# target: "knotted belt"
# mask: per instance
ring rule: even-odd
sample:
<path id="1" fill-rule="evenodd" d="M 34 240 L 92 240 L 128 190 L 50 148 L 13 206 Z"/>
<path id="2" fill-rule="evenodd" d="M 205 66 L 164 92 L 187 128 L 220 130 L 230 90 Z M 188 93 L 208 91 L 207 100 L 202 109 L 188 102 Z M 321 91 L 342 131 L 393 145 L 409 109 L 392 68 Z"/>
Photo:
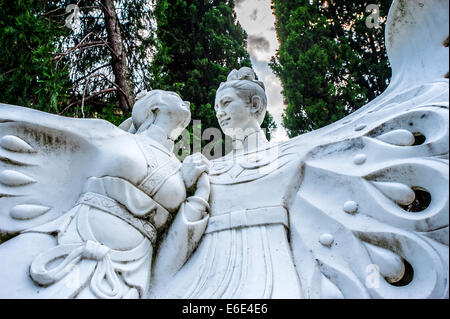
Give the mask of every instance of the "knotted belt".
<path id="1" fill-rule="evenodd" d="M 36 257 L 31 264 L 30 269 L 30 274 L 33 280 L 38 284 L 42 286 L 48 286 L 57 282 L 70 273 L 77 265 L 85 260 L 96 261 L 95 268 L 90 269 L 93 273 L 90 282 L 90 287 L 93 293 L 99 298 L 120 298 L 124 297 L 129 289 L 119 277 L 118 273 L 126 273 L 131 272 L 139 268 L 143 263 L 147 261 L 145 257 L 151 255 L 152 251 L 152 246 L 149 240 L 145 239 L 134 248 L 127 251 L 121 251 L 112 249 L 98 242 L 90 229 L 88 216 L 90 207 L 86 205 L 79 205 L 76 217 L 76 228 L 80 237 L 81 243 L 76 243 L 60 244 L 43 252 Z M 63 259 L 58 265 L 49 269 L 47 266 L 54 260 Z M 109 287 L 106 288 L 102 282 L 106 280 Z M 80 201 L 84 204 L 84 199 Z"/>
<path id="2" fill-rule="evenodd" d="M 246 227 L 255 226 L 277 224 L 281 224 L 289 229 L 288 216 L 286 209 L 281 206 L 271 206 L 269 207 L 265 207 L 254 209 L 241 210 L 210 217 L 205 233 L 211 233 L 226 230 Z"/>
<path id="3" fill-rule="evenodd" d="M 132 250 L 128 251 L 119 251 L 113 250 L 97 242 L 89 240 L 82 244 L 63 244 L 52 248 L 37 256 L 32 263 L 30 269 L 30 274 L 33 280 L 40 285 L 45 286 L 51 285 L 70 273 L 78 263 L 84 259 L 97 261 L 97 265 L 93 273 L 90 283 L 90 288 L 95 295 L 100 298 L 121 298 L 126 292 L 122 283 L 118 276 L 117 271 L 125 272 L 132 270 L 140 266 L 135 263 L 124 263 L 122 262 L 134 261 L 142 258 L 145 262 L 145 257 L 150 251 L 150 244 L 148 240 L 144 240 L 141 244 Z M 50 262 L 60 258 L 64 258 L 62 262 L 57 266 L 51 269 L 47 269 L 47 266 Z M 111 288 L 106 290 L 101 281 L 106 280 Z"/>

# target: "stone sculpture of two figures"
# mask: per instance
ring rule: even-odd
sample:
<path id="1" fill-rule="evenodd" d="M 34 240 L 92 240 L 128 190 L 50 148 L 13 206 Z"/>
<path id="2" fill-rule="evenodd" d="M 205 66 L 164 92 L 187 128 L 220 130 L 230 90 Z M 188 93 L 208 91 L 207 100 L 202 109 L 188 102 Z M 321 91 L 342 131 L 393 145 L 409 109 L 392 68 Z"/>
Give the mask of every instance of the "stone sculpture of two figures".
<path id="1" fill-rule="evenodd" d="M 201 154 L 193 154 L 180 163 L 172 152 L 174 142 L 190 121 L 189 104 L 175 93 L 157 90 L 145 94 L 136 101 L 131 118 L 118 128 L 103 120 L 65 118 L 11 105 L 0 105 L 0 232 L 13 237 L 0 245 L 0 297 L 5 298 L 448 298 L 448 80 L 444 76 L 448 69 L 448 49 L 442 45 L 447 35 L 449 1 L 435 0 L 426 2 L 395 0 L 391 8 L 386 29 L 386 41 L 393 72 L 390 85 L 384 93 L 353 114 L 329 126 L 282 143 L 269 143 L 260 127 L 268 106 L 264 85 L 249 68 L 234 70 L 218 88 L 215 101 L 216 115 L 223 131 L 233 139 L 233 150 L 225 156 L 210 162 Z M 428 194 L 431 199 L 419 213 L 405 209 L 414 201 L 418 192 Z"/>

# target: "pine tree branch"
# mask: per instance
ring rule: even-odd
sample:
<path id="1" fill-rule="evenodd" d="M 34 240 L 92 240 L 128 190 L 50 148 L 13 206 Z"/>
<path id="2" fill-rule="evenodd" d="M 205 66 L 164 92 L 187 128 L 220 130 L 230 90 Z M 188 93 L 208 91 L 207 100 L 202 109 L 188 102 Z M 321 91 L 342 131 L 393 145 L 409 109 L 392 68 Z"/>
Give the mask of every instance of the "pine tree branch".
<path id="1" fill-rule="evenodd" d="M 59 115 L 63 114 L 71 107 L 82 102 L 83 100 L 86 101 L 87 101 L 99 95 L 111 92 L 117 91 L 117 88 L 107 88 L 109 89 L 105 89 L 98 92 L 95 92 L 89 96 L 77 101 L 73 102 L 66 107 L 59 113 L 58 113 Z"/>
<path id="2" fill-rule="evenodd" d="M 69 49 L 68 51 L 60 53 L 57 53 L 55 57 L 54 56 L 54 60 L 57 60 L 61 58 L 78 50 L 81 50 L 90 48 L 94 47 L 105 46 L 106 44 L 100 41 L 96 41 L 98 42 L 93 42 L 85 43 L 81 45 L 76 45 L 78 46 Z"/>
<path id="3" fill-rule="evenodd" d="M 113 55 L 118 56 L 116 52 L 110 47 L 108 43 L 104 40 L 97 34 L 93 32 L 89 32 L 76 46 L 71 48 L 65 52 L 56 54 L 56 57 L 54 57 L 54 60 L 58 60 L 62 58 L 62 57 L 71 53 L 81 48 L 81 49 L 95 47 L 102 46 L 106 46 Z M 99 39 L 97 42 L 83 43 L 90 35 L 93 35 Z"/>
<path id="4" fill-rule="evenodd" d="M 77 83 L 82 80 L 88 78 L 86 77 L 90 77 L 93 74 L 99 70 L 112 65 L 110 64 L 112 63 L 108 63 L 106 64 L 105 64 L 101 66 L 96 68 L 90 72 L 88 74 L 81 77 L 73 81 L 74 84 Z"/>
<path id="5" fill-rule="evenodd" d="M 106 75 L 100 73 L 96 74 L 95 74 L 88 78 L 96 77 L 94 76 L 99 76 L 103 77 L 106 81 L 116 87 L 118 91 L 120 91 L 122 95 L 126 97 L 127 96 L 124 90 L 118 85 L 114 82 L 109 79 L 108 78 Z M 129 102 L 127 98 L 126 100 L 127 104 L 130 109 L 132 107 Z"/>

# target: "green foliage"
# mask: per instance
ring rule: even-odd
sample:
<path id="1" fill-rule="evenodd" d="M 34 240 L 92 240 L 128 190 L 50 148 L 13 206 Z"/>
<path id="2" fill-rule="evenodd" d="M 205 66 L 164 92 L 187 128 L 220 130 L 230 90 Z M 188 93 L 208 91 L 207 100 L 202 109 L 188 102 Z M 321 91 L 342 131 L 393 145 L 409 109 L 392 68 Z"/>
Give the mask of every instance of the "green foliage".
<path id="1" fill-rule="evenodd" d="M 1 244 L 14 237 L 14 235 L 0 233 L 0 244 Z"/>
<path id="2" fill-rule="evenodd" d="M 64 109 L 64 114 L 81 117 L 83 113 L 81 109 L 83 97 L 89 105 L 91 113 L 87 112 L 85 116 L 96 114 L 100 118 L 109 118 L 111 114 L 117 113 L 119 91 L 107 91 L 117 87 L 112 67 L 112 58 L 115 53 L 111 49 L 105 24 L 105 17 L 100 0 L 81 0 L 77 2 L 80 9 L 79 26 L 69 30 L 68 35 L 60 41 L 58 60 L 69 65 L 70 73 L 70 101 Z M 149 87 L 150 80 L 147 70 L 147 65 L 153 48 L 154 34 L 151 23 L 152 15 L 151 9 L 146 0 L 115 0 L 114 5 L 117 13 L 127 67 L 131 71 L 128 79 L 132 90 L 134 94 Z M 58 23 L 64 25 L 66 17 L 65 8 L 74 1 L 68 0 L 56 0 L 55 5 L 55 11 L 51 14 Z M 125 118 L 131 114 L 124 114 Z M 110 109 L 105 112 L 106 108 Z"/>
<path id="3" fill-rule="evenodd" d="M 276 28 L 280 43 L 280 48 L 276 57 L 272 60 L 271 67 L 281 80 L 287 106 L 283 124 L 290 137 L 319 128 L 336 121 L 353 112 L 386 89 L 391 74 L 384 44 L 384 24 L 391 0 L 368 1 L 308 0 L 287 1 L 283 0 L 274 0 L 273 5 L 277 20 Z M 369 29 L 366 25 L 366 19 L 370 13 L 365 12 L 367 5 L 372 3 L 379 5 L 381 24 L 377 27 Z"/>
<path id="4" fill-rule="evenodd" d="M 117 93 L 110 89 L 116 87 L 111 65 L 112 53 L 107 43 L 108 39 L 100 0 L 82 0 L 76 2 L 80 9 L 79 26 L 72 29 L 65 26 L 66 19 L 70 14 L 65 12 L 68 5 L 75 2 L 68 0 L 45 1 L 37 0 L 22 0 L 18 1 L 0 0 L 0 101 L 39 109 L 44 111 L 77 117 L 96 117 L 110 119 L 116 122 L 130 114 L 117 115 Z M 118 16 L 128 68 L 133 71 L 129 78 L 134 93 L 148 87 L 150 82 L 147 67 L 151 53 L 154 33 L 151 24 L 151 10 L 146 0 L 119 0 L 114 2 Z"/>
<path id="5" fill-rule="evenodd" d="M 27 0 L 16 1 L 0 0 L 0 46 L 1 50 L 0 59 L 0 95 L 2 103 L 16 104 L 31 107 L 50 112 L 57 112 L 61 104 L 67 99 L 68 79 L 68 68 L 63 65 L 57 65 L 53 58 L 57 49 L 56 42 L 58 38 L 67 35 L 67 29 L 54 24 L 49 18 L 40 14 L 45 8 L 43 1 Z"/>
<path id="6" fill-rule="evenodd" d="M 71 29 L 64 25 L 69 14 L 64 11 L 74 1 L 68 0 L 43 1 L 39 0 L 22 0 L 18 1 L 0 0 L 0 102 L 21 105 L 67 116 L 101 118 L 119 124 L 130 115 L 119 108 L 114 75 L 111 64 L 113 53 L 108 43 L 108 37 L 101 0 L 81 0 L 76 2 L 80 9 L 79 26 Z M 219 127 L 213 108 L 216 90 L 232 69 L 238 69 L 243 66 L 251 66 L 249 56 L 245 49 L 246 35 L 238 23 L 234 11 L 234 1 L 204 0 L 189 1 L 175 0 L 159 0 L 153 9 L 148 0 L 115 0 L 114 4 L 117 14 L 129 73 L 129 79 L 134 93 L 144 89 L 156 88 L 175 91 L 191 103 L 192 118 L 201 120 L 203 129 L 210 127 Z M 269 113 L 264 124 L 269 130 L 275 126 Z M 191 130 L 191 142 L 194 137 Z"/>
<path id="7" fill-rule="evenodd" d="M 245 49 L 246 41 L 246 34 L 237 22 L 234 10 L 234 1 L 212 0 L 197 0 L 193 1 L 177 0 L 158 0 L 155 7 L 154 16 L 157 23 L 157 52 L 150 67 L 153 78 L 152 85 L 153 89 L 159 89 L 175 91 L 184 99 L 191 102 L 192 120 L 201 120 L 203 129 L 210 127 L 219 127 L 213 107 L 216 91 L 221 82 L 225 81 L 230 71 L 246 66 L 251 66 L 250 58 Z"/>
<path id="8" fill-rule="evenodd" d="M 277 128 L 276 122 L 274 120 L 272 115 L 268 112 L 267 112 L 263 122 L 261 126 L 265 131 L 267 139 L 270 140 L 272 131 Z"/>

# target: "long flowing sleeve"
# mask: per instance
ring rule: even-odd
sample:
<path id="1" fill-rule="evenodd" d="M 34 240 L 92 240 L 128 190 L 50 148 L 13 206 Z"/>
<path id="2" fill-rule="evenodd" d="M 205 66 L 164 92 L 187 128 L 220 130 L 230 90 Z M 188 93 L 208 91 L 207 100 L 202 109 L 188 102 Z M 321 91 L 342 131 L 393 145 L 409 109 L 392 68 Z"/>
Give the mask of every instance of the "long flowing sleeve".
<path id="1" fill-rule="evenodd" d="M 157 257 L 155 261 L 153 276 L 157 279 L 167 278 L 173 276 L 183 265 L 189 258 L 197 246 L 201 239 L 208 224 L 209 215 L 204 214 L 199 220 L 191 221 L 187 218 L 193 209 L 199 213 L 199 206 L 203 205 L 202 200 L 198 197 L 189 197 L 186 202 L 182 204 L 177 215 L 174 220 L 166 236 L 161 243 Z M 205 205 L 200 209 L 206 209 Z"/>

